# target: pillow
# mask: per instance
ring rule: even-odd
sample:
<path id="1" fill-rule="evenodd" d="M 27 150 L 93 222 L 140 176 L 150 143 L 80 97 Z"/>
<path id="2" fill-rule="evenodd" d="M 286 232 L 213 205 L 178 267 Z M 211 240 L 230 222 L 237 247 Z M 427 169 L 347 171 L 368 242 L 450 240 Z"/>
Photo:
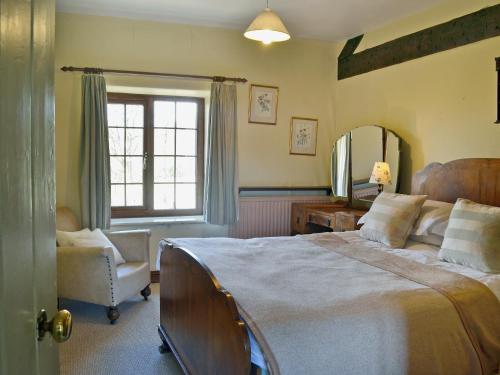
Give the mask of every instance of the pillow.
<path id="1" fill-rule="evenodd" d="M 69 232 L 61 231 L 57 230 L 56 233 L 56 241 L 58 246 L 67 247 L 75 246 L 73 244 L 74 239 L 79 238 L 81 238 L 87 236 L 91 231 L 87 228 L 79 231 Z"/>
<path id="2" fill-rule="evenodd" d="M 423 205 L 419 215 L 416 221 L 413 229 L 411 233 L 412 235 L 423 236 L 427 236 L 433 234 L 444 237 L 444 232 L 448 224 L 448 220 L 452 210 L 453 204 L 447 202 L 443 202 L 431 200 L 426 200 Z"/>
<path id="3" fill-rule="evenodd" d="M 449 224 L 446 230 L 443 243 L 439 253 L 440 259 L 445 261 L 463 265 L 488 273 L 500 273 L 500 208 L 496 207 L 479 204 L 465 199 L 458 199 L 454 206 L 450 217 Z"/>
<path id="4" fill-rule="evenodd" d="M 99 228 L 92 231 L 85 229 L 77 232 L 70 232 L 56 231 L 56 239 L 59 246 L 72 247 L 92 247 L 96 246 L 105 247 L 112 247 L 115 263 L 117 265 L 125 263 L 125 261 L 118 249 L 113 244 L 104 234 Z"/>
<path id="5" fill-rule="evenodd" d="M 360 228 L 360 236 L 366 239 L 380 242 L 392 248 L 403 248 L 414 223 L 427 196 L 423 195 L 409 195 L 381 192 L 374 201 L 369 211 L 359 220 L 363 220 L 364 225 Z"/>

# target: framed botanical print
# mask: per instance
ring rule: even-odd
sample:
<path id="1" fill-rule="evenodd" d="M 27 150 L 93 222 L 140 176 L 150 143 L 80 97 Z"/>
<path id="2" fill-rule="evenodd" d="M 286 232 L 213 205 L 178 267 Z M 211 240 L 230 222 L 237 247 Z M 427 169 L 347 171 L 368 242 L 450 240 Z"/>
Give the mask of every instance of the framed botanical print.
<path id="1" fill-rule="evenodd" d="M 290 142 L 290 154 L 307 155 L 315 156 L 316 152 L 317 134 L 318 120 L 316 119 L 297 117 L 291 117 Z"/>
<path id="2" fill-rule="evenodd" d="M 264 124 L 275 125 L 277 121 L 277 112 L 279 87 L 252 84 L 250 88 L 249 119 L 249 123 Z"/>

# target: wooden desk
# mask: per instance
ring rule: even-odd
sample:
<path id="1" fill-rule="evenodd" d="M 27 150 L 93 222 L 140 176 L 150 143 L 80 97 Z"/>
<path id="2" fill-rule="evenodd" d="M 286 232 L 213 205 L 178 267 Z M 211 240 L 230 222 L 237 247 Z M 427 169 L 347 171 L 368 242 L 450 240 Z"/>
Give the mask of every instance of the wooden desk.
<path id="1" fill-rule="evenodd" d="M 330 231 L 347 231 L 359 229 L 361 225 L 357 225 L 358 220 L 365 214 L 367 210 L 355 209 L 348 207 L 345 202 L 336 203 L 316 204 L 292 203 L 292 235 L 301 234 L 306 234 Z"/>

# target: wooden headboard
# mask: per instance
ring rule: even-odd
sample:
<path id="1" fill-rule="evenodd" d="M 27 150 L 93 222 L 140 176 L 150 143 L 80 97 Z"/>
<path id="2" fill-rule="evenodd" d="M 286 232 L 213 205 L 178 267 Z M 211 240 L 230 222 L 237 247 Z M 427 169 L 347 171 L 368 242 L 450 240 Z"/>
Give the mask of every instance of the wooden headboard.
<path id="1" fill-rule="evenodd" d="M 500 207 L 500 159 L 482 158 L 477 158 L 473 159 L 461 159 L 452 161 L 444 164 L 438 163 L 434 163 L 430 164 L 420 171 L 415 174 L 412 181 L 412 194 L 423 194 L 428 195 L 428 199 L 443 201 L 453 203 L 459 198 L 469 199 L 475 202 Z"/>

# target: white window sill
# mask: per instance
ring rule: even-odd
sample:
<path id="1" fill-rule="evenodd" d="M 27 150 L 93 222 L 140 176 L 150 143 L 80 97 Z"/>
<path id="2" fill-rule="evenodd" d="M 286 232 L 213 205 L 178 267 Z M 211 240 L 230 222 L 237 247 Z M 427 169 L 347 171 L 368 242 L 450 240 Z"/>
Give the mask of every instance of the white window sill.
<path id="1" fill-rule="evenodd" d="M 128 226 L 146 226 L 157 225 L 180 224 L 206 224 L 202 215 L 199 216 L 181 216 L 159 217 L 116 218 L 111 220 L 111 227 Z"/>

